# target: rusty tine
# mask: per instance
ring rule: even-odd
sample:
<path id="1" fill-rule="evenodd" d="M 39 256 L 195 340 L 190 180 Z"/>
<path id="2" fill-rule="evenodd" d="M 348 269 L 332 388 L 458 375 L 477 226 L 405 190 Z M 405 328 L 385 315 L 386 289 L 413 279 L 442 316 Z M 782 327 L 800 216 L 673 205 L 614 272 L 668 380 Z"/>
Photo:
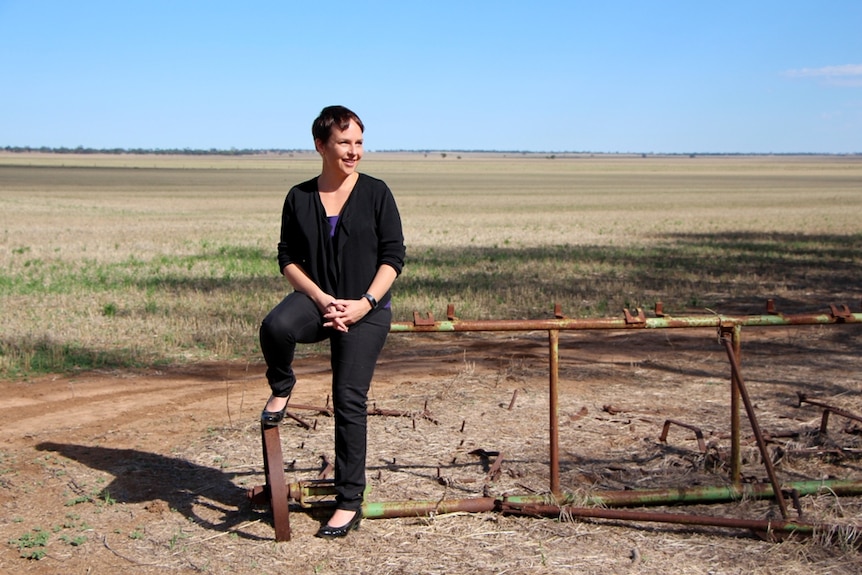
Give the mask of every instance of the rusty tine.
<path id="1" fill-rule="evenodd" d="M 839 416 L 859 422 L 862 422 L 862 417 L 859 416 L 837 407 L 835 407 L 818 400 L 810 399 L 802 392 L 797 392 L 798 400 L 798 407 L 805 403 L 823 408 L 823 412 L 820 430 L 821 435 L 827 435 L 827 426 L 830 413 L 834 413 Z"/>
<path id="2" fill-rule="evenodd" d="M 582 406 L 582 407 L 578 413 L 569 417 L 570 421 L 574 422 L 584 417 L 588 414 L 588 410 L 586 406 Z"/>
<path id="3" fill-rule="evenodd" d="M 662 432 L 659 439 L 662 443 L 667 443 L 667 437 L 671 424 L 688 429 L 694 432 L 697 440 L 699 449 L 701 453 L 706 453 L 707 449 L 702 431 L 698 427 L 675 420 L 667 419 L 664 423 Z"/>
<path id="4" fill-rule="evenodd" d="M 799 493 L 799 491 L 795 489 L 786 490 L 786 494 L 790 497 L 797 512 L 799 518 L 803 520 L 803 511 Z"/>
<path id="5" fill-rule="evenodd" d="M 503 453 L 499 453 L 495 461 L 488 471 L 487 476 L 488 481 L 496 481 L 499 477 L 501 473 L 502 465 L 504 458 Z"/>
<path id="6" fill-rule="evenodd" d="M 515 389 L 512 396 L 511 400 L 508 406 L 508 410 L 511 411 L 513 408 L 515 404 L 518 393 L 518 389 Z"/>
<path id="7" fill-rule="evenodd" d="M 427 399 L 424 404 L 422 415 L 423 418 L 431 422 L 436 425 L 439 425 L 439 423 L 433 416 L 428 409 L 428 404 Z"/>
<path id="8" fill-rule="evenodd" d="M 288 411 L 285 411 L 285 415 L 289 417 L 297 422 L 304 428 L 308 430 L 312 429 L 311 425 L 295 415 Z"/>
<path id="9" fill-rule="evenodd" d="M 323 467 L 319 474 L 318 479 L 326 479 L 329 475 L 334 469 L 334 467 L 325 454 L 320 456 L 323 464 Z"/>

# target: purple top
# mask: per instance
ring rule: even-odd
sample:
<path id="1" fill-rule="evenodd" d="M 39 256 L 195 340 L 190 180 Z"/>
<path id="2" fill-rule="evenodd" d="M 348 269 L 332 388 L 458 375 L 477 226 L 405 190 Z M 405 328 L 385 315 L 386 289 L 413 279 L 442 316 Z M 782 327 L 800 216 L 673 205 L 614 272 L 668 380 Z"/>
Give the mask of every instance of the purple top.
<path id="1" fill-rule="evenodd" d="M 330 238 L 334 237 L 336 228 L 339 220 L 339 215 L 332 216 L 326 216 L 330 226 Z M 391 307 L 391 301 L 385 303 L 383 308 L 390 309 Z"/>

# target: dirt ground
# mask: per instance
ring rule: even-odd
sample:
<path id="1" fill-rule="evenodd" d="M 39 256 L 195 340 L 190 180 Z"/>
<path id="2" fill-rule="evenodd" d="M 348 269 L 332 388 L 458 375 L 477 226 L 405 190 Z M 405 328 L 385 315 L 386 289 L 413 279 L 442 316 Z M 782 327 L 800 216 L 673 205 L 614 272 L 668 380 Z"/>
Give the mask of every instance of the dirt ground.
<path id="1" fill-rule="evenodd" d="M 529 517 L 490 512 L 366 520 L 344 540 L 324 541 L 312 537 L 326 513 L 291 508 L 292 541 L 276 543 L 269 510 L 249 504 L 247 490 L 264 483 L 258 414 L 268 395 L 261 365 L 226 363 L 130 372 L 105 372 L 0 383 L 0 574 L 193 573 L 409 574 L 418 573 L 703 573 L 848 574 L 862 572 L 853 530 L 862 524 L 862 497 L 837 497 L 827 491 L 801 498 L 803 519 L 838 526 L 838 536 L 767 541 L 744 529 L 560 517 Z M 405 413 L 369 417 L 369 502 L 456 499 L 544 494 L 549 490 L 548 342 L 544 332 L 506 334 L 393 334 L 382 356 L 371 392 L 369 407 Z M 712 330 L 657 330 L 653 332 L 562 333 L 560 344 L 560 463 L 562 488 L 569 492 L 728 485 L 730 370 L 727 356 Z M 822 408 L 798 404 L 797 391 L 857 414 L 861 414 L 862 330 L 858 325 L 792 328 L 745 328 L 742 340 L 743 373 L 781 481 L 862 480 L 860 424 L 832 413 L 827 436 L 819 435 Z M 332 418 L 319 410 L 293 409 L 300 420 L 287 420 L 280 428 L 288 482 L 319 478 L 332 458 Z M 329 383 L 326 357 L 306 357 L 298 361 L 299 382 L 291 404 L 326 407 Z M 753 519 L 780 518 L 773 501 L 748 500 L 710 505 L 648 508 L 652 511 Z M 745 481 L 766 482 L 766 475 L 743 411 Z M 695 425 L 703 432 L 708 451 L 702 454 L 693 431 L 673 425 L 665 443 L 658 438 L 667 419 Z M 489 475 L 490 466 L 500 458 L 499 474 Z"/>

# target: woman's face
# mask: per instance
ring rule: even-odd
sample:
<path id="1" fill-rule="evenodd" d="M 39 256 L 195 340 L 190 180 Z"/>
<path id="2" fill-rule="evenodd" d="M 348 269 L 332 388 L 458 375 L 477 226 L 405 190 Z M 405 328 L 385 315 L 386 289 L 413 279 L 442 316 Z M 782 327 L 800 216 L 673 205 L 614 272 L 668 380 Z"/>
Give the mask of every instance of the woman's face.
<path id="1" fill-rule="evenodd" d="M 323 161 L 323 171 L 341 175 L 348 176 L 355 172 L 357 166 L 363 155 L 363 132 L 355 122 L 351 121 L 346 130 L 340 130 L 337 126 L 333 126 L 329 139 L 325 142 L 315 140 L 315 146 Z"/>

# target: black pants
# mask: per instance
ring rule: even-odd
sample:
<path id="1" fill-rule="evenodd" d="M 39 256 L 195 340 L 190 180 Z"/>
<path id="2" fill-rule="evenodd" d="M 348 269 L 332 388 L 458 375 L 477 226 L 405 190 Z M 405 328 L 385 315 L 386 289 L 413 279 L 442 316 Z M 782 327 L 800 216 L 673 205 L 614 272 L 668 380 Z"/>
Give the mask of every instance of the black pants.
<path id="1" fill-rule="evenodd" d="M 322 315 L 312 300 L 303 294 L 294 292 L 282 300 L 263 320 L 260 330 L 260 345 L 267 364 L 266 376 L 275 397 L 289 397 L 296 381 L 292 365 L 296 344 L 330 340 L 332 377 L 332 393 L 335 421 L 335 483 L 337 508 L 349 510 L 360 510 L 366 483 L 365 472 L 367 436 L 367 397 L 376 363 L 390 329 L 392 311 L 383 307 L 373 310 L 358 323 L 350 326 L 347 333 L 324 327 Z"/>

